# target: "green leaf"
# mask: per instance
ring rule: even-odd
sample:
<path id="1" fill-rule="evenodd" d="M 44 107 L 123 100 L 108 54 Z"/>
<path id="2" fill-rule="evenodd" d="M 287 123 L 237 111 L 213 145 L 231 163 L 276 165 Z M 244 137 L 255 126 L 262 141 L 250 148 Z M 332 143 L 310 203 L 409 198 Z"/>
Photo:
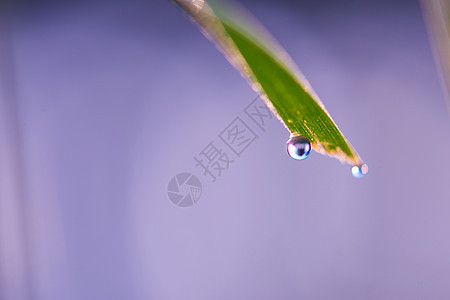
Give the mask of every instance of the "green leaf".
<path id="1" fill-rule="evenodd" d="M 258 92 L 265 103 L 293 136 L 304 135 L 310 140 L 314 150 L 338 159 L 342 162 L 346 162 L 352 165 L 362 165 L 362 160 L 340 131 L 320 100 L 307 81 L 288 55 L 252 17 L 236 7 L 224 6 L 216 2 L 207 2 L 196 0 L 175 0 L 176 4 L 184 10 L 200 28 L 206 37 L 210 39 L 225 56 L 249 81 L 253 89 Z"/>

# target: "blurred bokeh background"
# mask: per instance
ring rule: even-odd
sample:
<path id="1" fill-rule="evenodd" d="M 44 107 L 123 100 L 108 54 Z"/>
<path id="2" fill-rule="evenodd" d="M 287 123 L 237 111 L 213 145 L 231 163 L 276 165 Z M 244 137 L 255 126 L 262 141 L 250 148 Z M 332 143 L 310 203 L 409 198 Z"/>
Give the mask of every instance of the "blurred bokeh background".
<path id="1" fill-rule="evenodd" d="M 420 5 L 415 1 L 240 1 L 261 21 L 294 58 L 349 141 L 369 165 L 369 173 L 364 179 L 354 179 L 348 166 L 316 153 L 300 163 L 289 158 L 284 147 L 289 134 L 277 120 L 268 120 L 262 131 L 243 111 L 257 95 L 219 53 L 170 1 L 107 1 L 16 1 L 1 5 L 0 48 L 0 299 L 109 299 L 450 299 L 450 158 L 449 118 Z M 193 160 L 212 141 L 228 152 L 218 135 L 238 116 L 259 136 L 239 157 L 229 152 L 234 162 L 213 184 Z M 166 190 L 173 176 L 183 172 L 193 173 L 202 183 L 202 193 L 197 203 L 189 207 L 180 208 L 170 201 Z"/>

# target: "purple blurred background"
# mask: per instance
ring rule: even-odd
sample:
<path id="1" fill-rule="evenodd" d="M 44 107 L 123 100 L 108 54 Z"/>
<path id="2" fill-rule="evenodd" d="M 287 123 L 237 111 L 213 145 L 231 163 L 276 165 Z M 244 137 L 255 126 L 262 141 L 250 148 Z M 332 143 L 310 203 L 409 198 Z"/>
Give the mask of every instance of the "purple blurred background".
<path id="1" fill-rule="evenodd" d="M 214 184 L 202 173 L 193 159 L 211 140 L 218 141 L 218 135 L 257 95 L 200 32 L 168 1 L 54 1 L 16 2 L 9 8 L 2 4 L 0 33 L 0 299 L 200 299 L 450 299 L 450 159 L 449 118 L 419 5 L 416 1 L 241 1 L 268 28 L 298 64 L 347 138 L 370 166 L 369 174 L 361 180 L 352 178 L 349 166 L 315 153 L 302 163 L 289 158 L 284 147 L 289 134 L 278 121 L 272 120 L 258 138 Z M 204 189 L 197 204 L 180 209 L 168 200 L 167 184 L 174 175 L 188 171 L 199 177 Z"/>

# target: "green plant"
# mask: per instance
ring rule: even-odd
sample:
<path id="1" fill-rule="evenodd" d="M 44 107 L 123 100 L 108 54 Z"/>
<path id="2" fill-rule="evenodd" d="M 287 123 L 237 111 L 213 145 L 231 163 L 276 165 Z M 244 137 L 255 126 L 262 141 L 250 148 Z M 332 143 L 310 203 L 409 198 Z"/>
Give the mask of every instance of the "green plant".
<path id="1" fill-rule="evenodd" d="M 226 57 L 244 77 L 248 79 L 253 89 L 260 94 L 265 103 L 288 130 L 292 136 L 306 136 L 310 141 L 313 149 L 318 152 L 338 159 L 354 166 L 352 171 L 355 176 L 364 175 L 367 171 L 367 167 L 357 153 L 338 128 L 321 101 L 302 74 L 287 54 L 255 20 L 249 21 L 251 17 L 240 9 L 230 6 L 224 6 L 220 3 L 212 2 L 181 0 L 174 0 L 176 4 L 183 9 L 200 28 L 203 33 L 223 52 Z"/>

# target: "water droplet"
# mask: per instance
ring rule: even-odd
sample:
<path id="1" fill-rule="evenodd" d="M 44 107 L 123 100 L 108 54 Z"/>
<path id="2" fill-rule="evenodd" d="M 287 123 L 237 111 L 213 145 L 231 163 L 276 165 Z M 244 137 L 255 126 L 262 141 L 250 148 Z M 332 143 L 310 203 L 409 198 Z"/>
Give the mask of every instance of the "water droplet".
<path id="1" fill-rule="evenodd" d="M 360 165 L 356 165 L 351 168 L 352 173 L 354 177 L 359 178 L 361 178 L 368 173 L 368 168 L 367 164 L 364 163 Z"/>
<path id="2" fill-rule="evenodd" d="M 309 139 L 304 136 L 292 136 L 287 142 L 287 151 L 288 153 L 293 159 L 300 160 L 306 159 L 309 155 L 311 151 L 311 144 L 309 140 Z"/>
<path id="3" fill-rule="evenodd" d="M 262 89 L 262 87 L 260 83 L 256 82 L 255 82 L 253 83 L 252 84 L 252 88 L 255 92 L 260 93 Z"/>

